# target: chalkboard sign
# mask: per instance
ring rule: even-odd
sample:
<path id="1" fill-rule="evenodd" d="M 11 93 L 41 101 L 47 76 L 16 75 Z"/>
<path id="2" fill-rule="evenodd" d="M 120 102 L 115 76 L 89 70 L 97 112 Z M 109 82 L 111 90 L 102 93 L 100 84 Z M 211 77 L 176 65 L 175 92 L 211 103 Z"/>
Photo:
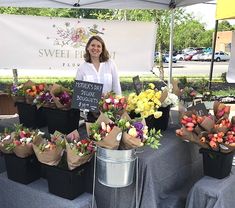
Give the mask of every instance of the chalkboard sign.
<path id="1" fill-rule="evenodd" d="M 140 80 L 139 76 L 136 76 L 132 78 L 133 80 L 134 88 L 136 92 L 137 95 L 140 94 L 141 90 L 142 92 L 143 86 Z"/>
<path id="2" fill-rule="evenodd" d="M 208 109 L 207 111 L 206 107 L 204 103 L 199 103 L 195 105 L 188 108 L 187 107 L 187 111 L 196 111 L 197 115 L 201 116 L 208 115 Z"/>
<path id="3" fill-rule="evenodd" d="M 88 110 L 92 112 L 98 112 L 98 105 L 101 98 L 103 86 L 103 84 L 89 82 L 77 80 L 75 82 L 73 95 L 72 102 L 72 108 L 83 110 Z"/>

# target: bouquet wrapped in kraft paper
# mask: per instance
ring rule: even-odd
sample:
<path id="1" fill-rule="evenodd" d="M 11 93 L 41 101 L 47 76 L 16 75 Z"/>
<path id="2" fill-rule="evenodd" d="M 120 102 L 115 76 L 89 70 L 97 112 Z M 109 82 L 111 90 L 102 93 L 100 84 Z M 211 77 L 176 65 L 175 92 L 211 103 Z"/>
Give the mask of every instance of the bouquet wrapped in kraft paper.
<path id="1" fill-rule="evenodd" d="M 118 149 L 119 145 L 122 135 L 122 130 L 111 120 L 102 113 L 101 113 L 96 122 L 94 123 L 86 123 L 87 134 L 91 140 L 93 140 L 96 145 L 104 148 L 111 149 Z"/>
<path id="2" fill-rule="evenodd" d="M 81 139 L 77 130 L 75 130 L 66 136 L 66 143 L 67 161 L 69 170 L 72 170 L 86 163 L 91 159 L 94 154 L 94 146 L 93 141 L 92 141 L 88 139 Z"/>
<path id="3" fill-rule="evenodd" d="M 235 143 L 235 117 L 232 118 L 230 122 L 229 116 L 230 110 L 230 106 L 226 106 L 225 104 L 215 101 L 213 110 L 215 115 L 200 116 L 193 112 L 186 112 L 181 115 L 181 120 L 182 128 L 176 130 L 176 135 L 183 139 L 183 140 L 187 140 L 197 144 L 201 147 L 211 149 L 215 151 L 225 152 L 229 152 L 234 151 Z"/>
<path id="4" fill-rule="evenodd" d="M 71 108 L 72 95 L 71 94 L 70 90 L 62 86 L 57 84 L 53 84 L 50 89 L 50 93 L 55 104 L 57 108 L 64 110 L 67 110 Z"/>
<path id="5" fill-rule="evenodd" d="M 33 102 L 36 97 L 37 96 L 44 90 L 45 86 L 45 84 L 36 84 L 30 80 L 29 80 L 23 84 L 25 91 L 25 93 L 26 103 L 31 104 L 33 104 Z"/>
<path id="6" fill-rule="evenodd" d="M 124 150 L 129 149 L 135 149 L 143 146 L 148 145 L 153 148 L 157 149 L 160 144 L 159 140 L 162 135 L 161 135 L 160 131 L 161 130 L 157 131 L 154 129 L 149 130 L 148 126 L 146 124 L 144 119 L 140 120 L 136 119 L 131 120 L 129 116 L 127 114 L 123 114 L 122 118 L 118 121 L 118 125 L 122 130 L 123 132 L 122 137 L 119 148 Z"/>
<path id="7" fill-rule="evenodd" d="M 52 134 L 50 140 L 44 138 L 40 135 L 36 136 L 33 143 L 33 149 L 36 155 L 36 156 L 41 163 L 46 164 L 51 166 L 55 166 L 58 165 L 63 155 L 65 148 L 65 135 L 64 135 L 57 131 L 55 131 L 53 135 Z"/>
<path id="8" fill-rule="evenodd" d="M 0 133 L 0 152 L 7 154 L 13 153 L 13 149 L 8 150 L 7 147 L 8 145 L 12 143 L 12 140 L 10 131 L 8 129 L 4 129 L 4 132 L 2 133 Z"/>
<path id="9" fill-rule="evenodd" d="M 99 108 L 100 112 L 104 113 L 108 118 L 115 122 L 118 118 L 119 119 L 126 110 L 127 104 L 127 99 L 126 97 L 117 95 L 113 92 L 109 92 L 103 95 L 102 95 L 101 99 L 99 103 Z"/>

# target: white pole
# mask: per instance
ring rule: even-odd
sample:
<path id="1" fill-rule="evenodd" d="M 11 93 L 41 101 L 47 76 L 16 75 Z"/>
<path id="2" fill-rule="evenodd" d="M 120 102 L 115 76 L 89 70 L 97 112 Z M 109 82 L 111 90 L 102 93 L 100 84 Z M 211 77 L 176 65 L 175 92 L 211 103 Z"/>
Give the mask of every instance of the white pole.
<path id="1" fill-rule="evenodd" d="M 172 60 L 173 54 L 173 37 L 174 33 L 173 35 L 174 29 L 173 31 L 174 27 L 174 9 L 171 9 L 171 17 L 170 32 L 170 37 L 169 52 L 169 58 L 168 71 L 169 69 L 168 78 L 168 85 L 169 89 L 172 81 L 172 62 L 173 58 Z"/>

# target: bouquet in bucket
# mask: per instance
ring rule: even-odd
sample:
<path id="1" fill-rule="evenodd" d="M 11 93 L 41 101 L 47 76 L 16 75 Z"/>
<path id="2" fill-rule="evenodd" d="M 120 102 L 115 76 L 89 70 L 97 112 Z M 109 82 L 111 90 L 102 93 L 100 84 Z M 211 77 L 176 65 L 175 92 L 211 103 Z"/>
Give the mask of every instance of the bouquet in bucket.
<path id="1" fill-rule="evenodd" d="M 58 165 L 62 157 L 63 153 L 65 149 L 65 135 L 57 131 L 55 131 L 50 137 L 50 139 L 43 138 L 42 135 L 39 135 L 35 137 L 33 144 L 33 149 L 36 155 L 36 156 L 40 162 L 49 165 L 54 166 Z"/>
<path id="2" fill-rule="evenodd" d="M 11 142 L 4 146 L 6 146 L 6 150 L 8 151 L 12 151 L 19 157 L 24 158 L 29 156 L 33 154 L 33 150 L 32 145 L 34 137 L 43 133 L 38 130 L 33 130 L 33 131 L 20 125 L 15 125 L 14 130 L 11 134 Z"/>
<path id="3" fill-rule="evenodd" d="M 122 149 L 132 149 L 141 147 L 146 145 L 156 149 L 158 148 L 160 144 L 159 140 L 162 136 L 159 129 L 157 132 L 155 129 L 149 129 L 144 120 L 131 120 L 126 117 L 127 118 L 123 118 L 118 121 L 118 125 L 123 131 L 123 135 L 121 140 L 120 147 Z"/>
<path id="4" fill-rule="evenodd" d="M 152 115 L 156 118 L 158 118 L 162 116 L 162 112 L 158 110 L 161 105 L 161 103 L 165 100 L 167 96 L 167 92 L 158 91 L 155 89 L 155 85 L 152 83 L 150 83 L 145 91 L 143 91 L 138 95 L 135 93 L 133 93 L 129 94 L 127 101 L 127 111 L 130 113 L 134 112 L 134 113 L 138 115 L 139 113 L 142 118 L 146 118 Z"/>
<path id="5" fill-rule="evenodd" d="M 67 110 L 65 109 L 70 109 L 72 100 L 72 94 L 70 90 L 65 88 L 62 86 L 57 84 L 53 84 L 53 85 L 50 90 L 50 93 L 55 104 L 57 108 Z"/>
<path id="6" fill-rule="evenodd" d="M 235 139 L 234 135 L 235 135 L 234 129 L 235 123 L 235 116 L 230 121 L 229 116 L 230 110 L 230 106 L 226 106 L 226 105 L 215 100 L 214 105 L 214 115 L 208 115 L 200 116 L 195 113 L 191 112 L 185 112 L 182 116 L 181 120 L 182 128 L 177 130 L 176 131 L 176 135 L 185 140 L 193 142 L 204 148 L 222 152 L 232 152 L 235 148 Z"/>
<path id="7" fill-rule="evenodd" d="M 101 115 L 100 115 L 95 123 L 86 123 L 87 133 L 87 134 L 91 140 L 93 140 L 95 144 L 101 147 L 109 149 L 118 149 L 122 134 L 122 130 L 111 120 L 101 113 Z"/>
<path id="8" fill-rule="evenodd" d="M 7 128 L 6 127 L 2 133 L 0 133 L 0 151 L 6 154 L 13 153 L 13 150 L 12 149 L 8 149 L 7 151 L 7 146 L 12 143 L 11 132 L 11 130 Z"/>
<path id="9" fill-rule="evenodd" d="M 94 142 L 88 139 L 81 139 L 77 130 L 75 130 L 66 136 L 66 146 L 67 158 L 68 168 L 71 170 L 87 162 L 92 158 L 94 151 Z"/>
<path id="10" fill-rule="evenodd" d="M 99 103 L 99 107 L 100 111 L 106 115 L 109 118 L 114 121 L 117 119 L 119 119 L 121 115 L 125 112 L 127 105 L 127 99 L 123 96 L 119 96 L 117 95 L 113 92 L 109 92 L 102 96 L 102 97 Z"/>

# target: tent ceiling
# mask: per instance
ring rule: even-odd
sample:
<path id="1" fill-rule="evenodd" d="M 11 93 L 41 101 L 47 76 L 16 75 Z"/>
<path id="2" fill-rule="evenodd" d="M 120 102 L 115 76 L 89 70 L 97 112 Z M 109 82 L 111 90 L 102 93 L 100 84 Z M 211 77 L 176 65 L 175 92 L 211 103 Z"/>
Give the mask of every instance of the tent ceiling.
<path id="1" fill-rule="evenodd" d="M 233 0 L 234 1 L 228 0 L 217 0 L 216 13 L 216 18 L 217 20 L 222 19 L 235 19 L 235 1 Z"/>
<path id="2" fill-rule="evenodd" d="M 192 5 L 194 4 L 207 2 L 210 0 L 1 0 L 0 3 L 0 7 L 20 7 L 53 8 L 72 8 L 76 7 L 73 5 L 78 5 L 79 3 L 79 8 L 96 8 L 119 9 L 168 9 L 172 6 L 175 7 L 180 7 Z"/>

